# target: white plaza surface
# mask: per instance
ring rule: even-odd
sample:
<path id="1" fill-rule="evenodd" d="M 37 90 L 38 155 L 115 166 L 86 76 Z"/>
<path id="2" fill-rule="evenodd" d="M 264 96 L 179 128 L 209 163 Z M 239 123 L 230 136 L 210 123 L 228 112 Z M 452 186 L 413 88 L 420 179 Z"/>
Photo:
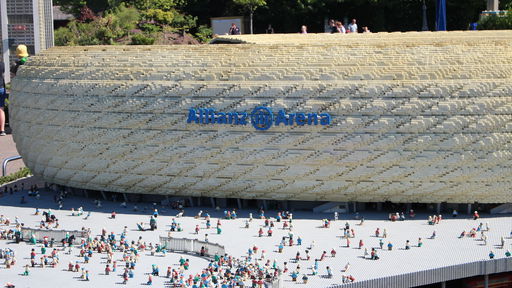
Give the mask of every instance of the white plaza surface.
<path id="1" fill-rule="evenodd" d="M 265 221 L 257 218 L 257 209 L 237 211 L 239 219 L 233 220 L 222 220 L 222 234 L 216 235 L 217 218 L 224 215 L 222 207 L 220 211 L 207 207 L 186 208 L 184 217 L 176 218 L 177 210 L 159 207 L 158 227 L 156 231 L 137 231 L 136 222 L 148 223 L 152 212 L 149 202 L 137 204 L 140 209 L 148 207 L 146 211 L 132 212 L 133 203 L 129 203 L 127 208 L 121 208 L 118 202 L 102 201 L 103 208 L 96 208 L 92 199 L 73 196 L 64 199 L 64 210 L 58 210 L 53 198 L 54 192 L 42 192 L 41 200 L 26 196 L 28 204 L 19 204 L 22 192 L 12 195 L 4 195 L 0 200 L 0 213 L 14 222 L 16 215 L 27 227 L 38 227 L 42 216 L 34 216 L 35 206 L 42 210 L 52 208 L 59 221 L 61 229 L 79 230 L 83 227 L 91 228 L 93 237 L 101 233 L 101 228 L 115 232 L 118 240 L 124 226 L 128 226 L 127 240 L 137 240 L 140 235 L 145 242 L 158 243 L 158 236 L 166 236 L 173 217 L 185 231 L 172 233 L 172 237 L 204 240 L 207 233 L 210 242 L 224 245 L 228 254 L 238 258 L 246 256 L 248 249 L 256 245 L 259 249 L 257 255 L 259 259 L 262 250 L 266 251 L 266 258 L 259 263 L 277 260 L 278 266 L 282 268 L 284 262 L 288 262 L 288 269 L 292 271 L 296 269 L 295 255 L 299 250 L 301 258 L 314 240 L 314 247 L 310 250 L 311 261 L 299 260 L 301 274 L 297 283 L 292 282 L 289 272 L 283 275 L 283 287 L 326 287 L 342 283 L 342 275 L 352 275 L 358 281 L 388 276 L 487 259 L 489 252 L 493 250 L 497 258 L 503 258 L 507 249 L 511 249 L 510 233 L 512 229 L 512 219 L 510 215 L 498 217 L 484 214 L 481 219 L 475 221 L 467 215 L 460 214 L 455 220 L 447 213 L 439 225 L 427 225 L 428 214 L 417 214 L 415 218 L 404 221 L 392 222 L 387 220 L 387 213 L 361 212 L 365 219 L 364 225 L 353 219 L 354 214 L 340 214 L 340 220 L 331 223 L 331 228 L 322 228 L 322 218 L 333 218 L 333 214 L 321 214 L 293 210 L 293 238 L 302 237 L 302 246 L 285 246 L 282 254 L 277 252 L 279 243 L 283 236 L 288 236 L 289 230 L 282 230 L 282 223 L 275 222 L 273 237 L 258 237 L 258 231 Z M 209 260 L 189 254 L 169 253 L 165 256 L 151 256 L 149 251 L 142 252 L 135 270 L 135 277 L 126 284 L 121 284 L 124 264 L 121 260 L 122 254 L 116 251 L 114 259 L 118 261 L 118 271 L 109 275 L 104 274 L 106 255 L 94 253 L 89 264 L 83 264 L 83 258 L 78 257 L 79 249 L 75 248 L 70 256 L 60 251 L 60 264 L 55 268 L 31 268 L 29 276 L 22 276 L 25 265 L 30 263 L 30 250 L 36 248 L 36 259 L 39 263 L 41 244 L 33 245 L 26 243 L 16 244 L 11 241 L 0 240 L 0 248 L 15 249 L 17 262 L 12 268 L 6 270 L 2 259 L 0 266 L 0 285 L 11 282 L 18 287 L 136 287 L 146 284 L 153 263 L 160 267 L 160 277 L 153 277 L 153 286 L 166 288 L 165 272 L 168 266 L 178 269 L 180 256 L 190 260 L 190 268 L 185 275 L 199 273 L 208 265 Z M 363 259 L 364 249 L 357 248 L 360 239 L 364 240 L 364 246 L 370 251 L 372 247 L 379 248 L 379 238 L 373 236 L 377 227 L 388 232 L 383 250 L 377 249 L 380 260 Z M 464 229 L 467 233 L 471 228 L 477 228 L 480 222 L 489 225 L 487 246 L 480 239 L 480 232 L 476 238 L 457 238 Z M 81 281 L 79 272 L 66 272 L 69 261 L 79 261 L 81 266 L 90 271 L 90 281 Z M 346 221 L 355 231 L 355 237 L 351 239 L 351 247 L 346 248 L 346 240 L 341 238 Z M 193 219 L 199 210 L 210 212 L 212 227 L 207 231 L 204 218 Z M 325 249 L 328 256 L 320 262 L 317 276 L 309 275 L 315 258 L 319 258 Z M 83 217 L 71 216 L 70 209 L 83 206 L 85 212 Z M 254 218 L 248 230 L 244 226 L 250 212 Z M 334 277 L 325 278 L 327 265 L 331 267 Z M 277 211 L 265 211 L 265 216 L 275 218 Z M 309 281 L 305 286 L 301 279 L 303 274 L 308 274 Z M 505 238 L 505 249 L 498 247 L 501 237 Z M 411 240 L 411 250 L 404 250 L 406 240 Z M 340 270 L 350 261 L 350 269 L 345 273 Z M 416 247 L 419 236 L 423 239 L 423 247 Z M 392 251 L 387 251 L 387 245 L 390 240 L 394 246 Z M 193 230 L 198 223 L 201 229 L 197 236 Z M 108 219 L 114 210 L 118 213 L 116 219 Z M 336 258 L 329 257 L 332 249 L 337 250 Z M 84 217 L 88 211 L 92 211 L 91 217 L 85 221 Z M 429 239 L 435 229 L 437 235 L 436 239 Z M 6 229 L 5 225 L 0 225 L 0 229 Z M 265 236 L 268 228 L 263 228 Z M 53 250 L 48 248 L 47 255 Z"/>

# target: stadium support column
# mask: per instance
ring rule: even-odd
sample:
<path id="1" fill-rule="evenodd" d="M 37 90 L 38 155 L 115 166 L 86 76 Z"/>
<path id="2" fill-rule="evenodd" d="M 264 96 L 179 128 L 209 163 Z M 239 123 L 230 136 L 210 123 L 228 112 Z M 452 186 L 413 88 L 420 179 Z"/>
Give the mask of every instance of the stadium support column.
<path id="1" fill-rule="evenodd" d="M 470 215 L 471 215 L 472 205 L 473 204 L 469 203 L 467 205 L 467 214 Z"/>
<path id="2" fill-rule="evenodd" d="M 216 208 L 215 202 L 215 199 L 212 197 L 210 197 L 210 200 L 212 208 L 216 209 L 214 208 Z"/>
<path id="3" fill-rule="evenodd" d="M 264 199 L 260 200 L 257 200 L 257 203 L 258 209 L 262 209 L 266 211 L 267 209 L 267 204 L 266 200 L 262 200 Z"/>
<path id="4" fill-rule="evenodd" d="M 237 205 L 239 210 L 241 210 L 243 208 L 242 201 L 240 198 L 237 198 Z"/>
<path id="5" fill-rule="evenodd" d="M 440 214 L 441 210 L 441 203 L 436 203 L 436 211 L 438 215 Z"/>
<path id="6" fill-rule="evenodd" d="M 381 202 L 377 202 L 377 211 L 380 211 L 378 212 L 382 211 L 383 207 L 383 203 Z"/>
<path id="7" fill-rule="evenodd" d="M 484 288 L 489 288 L 489 275 L 487 274 L 485 275 L 484 276 Z"/>
<path id="8" fill-rule="evenodd" d="M 441 288 L 446 288 L 446 282 L 441 282 Z"/>

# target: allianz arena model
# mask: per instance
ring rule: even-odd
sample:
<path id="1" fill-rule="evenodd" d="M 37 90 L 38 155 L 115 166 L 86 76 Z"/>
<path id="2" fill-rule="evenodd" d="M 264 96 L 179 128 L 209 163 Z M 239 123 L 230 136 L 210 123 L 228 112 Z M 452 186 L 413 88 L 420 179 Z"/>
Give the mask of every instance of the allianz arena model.
<path id="1" fill-rule="evenodd" d="M 11 122 L 18 149 L 32 171 L 49 182 L 80 188 L 120 192 L 255 199 L 377 202 L 381 201 L 406 202 L 499 203 L 512 202 L 512 31 L 487 32 L 387 33 L 346 35 L 315 34 L 261 35 L 217 38 L 214 42 L 235 44 L 184 46 L 109 46 L 52 48 L 30 59 L 13 81 Z"/>

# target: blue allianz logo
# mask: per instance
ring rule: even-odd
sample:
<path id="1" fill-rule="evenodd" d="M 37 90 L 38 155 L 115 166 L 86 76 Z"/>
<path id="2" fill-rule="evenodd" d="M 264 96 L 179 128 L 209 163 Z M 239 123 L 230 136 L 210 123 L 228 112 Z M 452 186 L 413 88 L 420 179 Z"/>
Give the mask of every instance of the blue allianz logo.
<path id="1" fill-rule="evenodd" d="M 326 126 L 331 124 L 331 116 L 327 113 L 304 113 L 300 112 L 296 113 L 287 113 L 282 109 L 275 114 L 273 112 L 269 107 L 260 106 L 253 109 L 250 115 L 245 112 L 218 112 L 213 108 L 190 108 L 187 120 L 187 123 L 208 124 L 247 125 L 249 120 L 253 127 L 258 130 L 267 130 L 274 126 L 282 125 L 287 126 L 298 125 L 296 126 L 313 125 L 319 125 Z"/>
<path id="2" fill-rule="evenodd" d="M 252 111 L 251 116 L 251 123 L 255 129 L 260 130 L 267 130 L 272 126 L 273 120 L 273 115 L 271 109 L 266 107 L 257 107 Z"/>

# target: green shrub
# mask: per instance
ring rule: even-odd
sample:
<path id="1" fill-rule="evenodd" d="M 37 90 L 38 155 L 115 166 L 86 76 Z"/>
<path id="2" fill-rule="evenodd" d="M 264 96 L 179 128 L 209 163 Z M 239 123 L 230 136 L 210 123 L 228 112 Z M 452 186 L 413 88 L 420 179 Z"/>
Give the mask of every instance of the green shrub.
<path id="1" fill-rule="evenodd" d="M 131 37 L 131 44 L 134 45 L 153 45 L 156 39 L 150 36 L 147 36 L 142 33 L 139 34 L 136 34 Z"/>
<path id="2" fill-rule="evenodd" d="M 25 167 L 23 169 L 22 167 L 19 171 L 9 175 L 0 177 L 0 185 L 14 181 L 21 178 L 26 177 L 32 174 L 29 168 Z"/>
<path id="3" fill-rule="evenodd" d="M 478 30 L 503 30 L 512 29 L 512 13 L 509 13 L 503 16 L 493 15 L 487 16 L 481 19 L 478 23 Z"/>
<path id="4" fill-rule="evenodd" d="M 143 31 L 152 34 L 150 33 L 154 33 L 161 32 L 162 31 L 162 27 L 159 25 L 148 23 L 142 23 L 144 24 L 139 24 L 139 28 Z"/>
<path id="5" fill-rule="evenodd" d="M 64 46 L 71 45 L 69 44 L 75 42 L 75 36 L 69 28 L 65 27 L 61 27 L 54 31 L 55 46 Z"/>
<path id="6" fill-rule="evenodd" d="M 211 28 L 205 25 L 201 25 L 196 29 L 198 30 L 195 34 L 196 39 L 201 42 L 204 43 L 206 43 L 210 41 L 212 37 L 213 31 Z"/>

